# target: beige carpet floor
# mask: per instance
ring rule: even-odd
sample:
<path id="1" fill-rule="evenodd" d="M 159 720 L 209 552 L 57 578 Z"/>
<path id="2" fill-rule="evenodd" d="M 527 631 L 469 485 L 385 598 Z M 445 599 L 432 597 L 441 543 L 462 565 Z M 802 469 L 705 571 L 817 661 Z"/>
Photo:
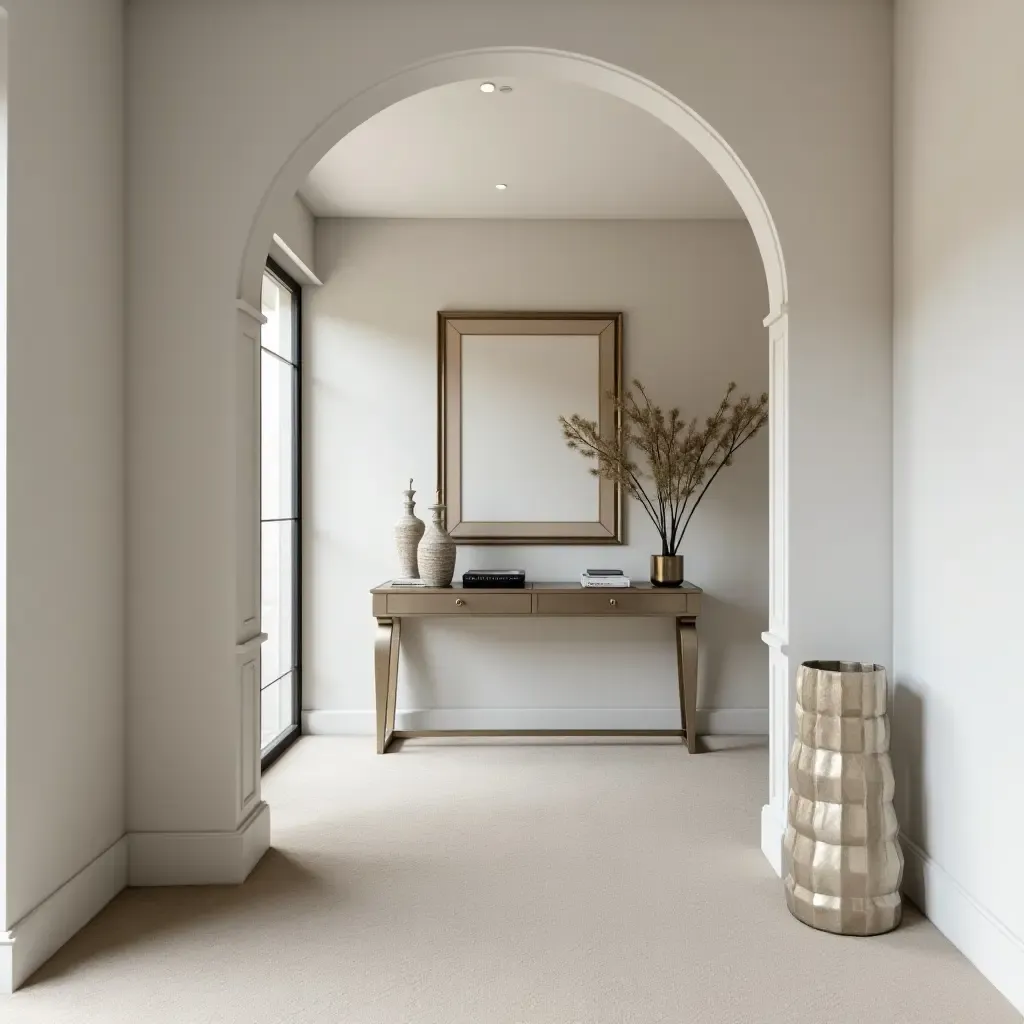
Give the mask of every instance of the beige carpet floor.
<path id="1" fill-rule="evenodd" d="M 743 745 L 690 757 L 676 744 L 407 743 L 397 756 L 375 757 L 369 739 L 304 738 L 264 779 L 264 793 L 271 806 L 275 846 L 243 887 L 126 891 L 35 975 L 26 989 L 0 1002 L 0 1021 L 30 1024 L 278 1024 L 392 1024 L 751 1024 L 1018 1024 L 1020 1017 L 927 921 L 911 910 L 899 932 L 872 939 L 846 939 L 812 931 L 787 914 L 779 884 L 759 851 L 758 818 L 766 787 L 766 750 Z"/>

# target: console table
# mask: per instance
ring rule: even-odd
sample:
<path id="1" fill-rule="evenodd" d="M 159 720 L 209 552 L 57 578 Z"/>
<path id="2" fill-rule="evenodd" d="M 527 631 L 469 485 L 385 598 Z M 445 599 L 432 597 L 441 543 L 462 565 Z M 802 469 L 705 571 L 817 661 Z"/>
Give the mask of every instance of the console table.
<path id="1" fill-rule="evenodd" d="M 394 738 L 449 736 L 606 736 L 610 735 L 683 736 L 689 752 L 696 753 L 697 626 L 702 590 L 686 582 L 680 588 L 658 588 L 642 582 L 629 588 L 587 588 L 567 583 L 532 583 L 524 589 L 465 589 L 459 585 L 446 588 L 409 587 L 386 584 L 372 589 L 372 612 L 377 621 L 375 648 L 375 694 L 378 755 L 386 752 Z M 666 617 L 675 620 L 675 628 L 681 724 L 680 729 L 520 730 L 394 730 L 402 620 L 407 617 L 426 618 L 440 616 L 532 616 L 556 617 Z"/>

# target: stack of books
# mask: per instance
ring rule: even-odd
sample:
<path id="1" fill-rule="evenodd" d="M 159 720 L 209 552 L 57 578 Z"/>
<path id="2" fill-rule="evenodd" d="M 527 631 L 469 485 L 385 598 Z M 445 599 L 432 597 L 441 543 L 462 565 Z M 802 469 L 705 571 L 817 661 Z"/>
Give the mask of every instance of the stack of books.
<path id="1" fill-rule="evenodd" d="M 487 570 L 470 570 L 463 573 L 462 579 L 464 589 L 525 589 L 526 579 L 526 571 L 519 569 L 491 569 Z"/>
<path id="2" fill-rule="evenodd" d="M 627 588 L 631 586 L 631 580 L 620 569 L 587 569 L 581 575 L 581 583 L 583 587 Z"/>

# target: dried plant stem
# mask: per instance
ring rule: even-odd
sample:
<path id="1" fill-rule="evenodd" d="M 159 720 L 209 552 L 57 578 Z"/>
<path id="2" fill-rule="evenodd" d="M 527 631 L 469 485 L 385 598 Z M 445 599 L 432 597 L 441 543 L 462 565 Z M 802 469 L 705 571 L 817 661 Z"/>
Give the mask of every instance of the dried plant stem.
<path id="1" fill-rule="evenodd" d="M 641 383 L 633 381 L 634 391 L 608 395 L 614 401 L 621 425 L 615 437 L 603 436 L 597 424 L 578 415 L 559 419 L 568 447 L 597 462 L 591 473 L 617 482 L 627 493 L 638 501 L 662 537 L 662 554 L 676 554 L 697 507 L 724 466 L 730 465 L 736 452 L 767 423 L 768 395 L 763 393 L 756 401 L 745 395 L 733 400 L 736 385 L 731 383 L 714 413 L 699 428 L 696 418 L 686 421 L 675 407 L 667 414 L 652 401 Z M 643 473 L 632 457 L 633 450 L 642 455 L 654 484 L 653 497 L 642 482 Z"/>

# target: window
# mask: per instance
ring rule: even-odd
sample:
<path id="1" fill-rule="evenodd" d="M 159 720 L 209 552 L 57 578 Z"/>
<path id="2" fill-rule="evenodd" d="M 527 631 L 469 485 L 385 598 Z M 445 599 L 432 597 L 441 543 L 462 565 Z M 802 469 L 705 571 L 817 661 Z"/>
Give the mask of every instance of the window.
<path id="1" fill-rule="evenodd" d="M 262 313 L 267 318 L 261 333 L 261 602 L 262 629 L 268 636 L 262 647 L 261 700 L 261 757 L 264 770 L 298 737 L 301 700 L 300 665 L 301 638 L 300 633 L 300 459 L 299 438 L 300 386 L 300 289 L 297 283 L 270 259 L 263 278 Z"/>

